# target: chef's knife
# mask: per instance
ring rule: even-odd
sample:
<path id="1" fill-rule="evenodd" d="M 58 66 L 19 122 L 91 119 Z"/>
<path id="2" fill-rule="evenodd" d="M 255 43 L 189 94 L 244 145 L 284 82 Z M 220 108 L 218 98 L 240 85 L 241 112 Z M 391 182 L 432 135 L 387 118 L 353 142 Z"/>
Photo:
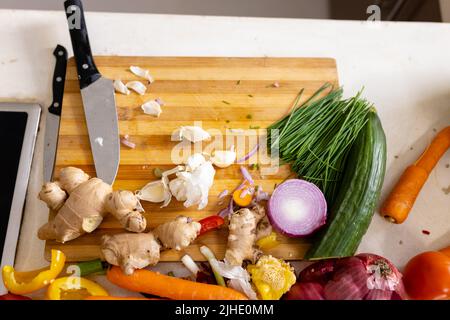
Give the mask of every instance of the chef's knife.
<path id="1" fill-rule="evenodd" d="M 120 147 L 117 115 L 113 83 L 112 81 L 103 77 L 98 71 L 94 61 L 90 46 L 85 20 L 82 3 L 80 0 L 68 0 L 64 2 L 73 49 L 75 57 L 81 93 L 91 147 L 97 176 L 111 185 L 114 181 L 118 170 L 120 155 Z"/>
<path id="2" fill-rule="evenodd" d="M 62 46 L 58 44 L 53 53 L 56 59 L 52 85 L 53 93 L 53 100 L 48 109 L 48 113 L 46 119 L 46 123 L 44 153 L 44 181 L 51 181 L 54 165 L 59 132 L 60 120 L 66 73 L 67 61 L 67 50 Z"/>

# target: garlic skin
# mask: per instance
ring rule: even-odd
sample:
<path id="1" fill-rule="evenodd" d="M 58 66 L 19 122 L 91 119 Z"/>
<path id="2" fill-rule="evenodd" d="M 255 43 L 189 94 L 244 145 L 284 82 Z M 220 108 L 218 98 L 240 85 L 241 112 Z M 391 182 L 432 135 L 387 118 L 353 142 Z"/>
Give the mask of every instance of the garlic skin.
<path id="1" fill-rule="evenodd" d="M 115 91 L 123 94 L 128 95 L 130 94 L 130 91 L 127 87 L 121 80 L 114 80 L 113 84 Z"/>
<path id="2" fill-rule="evenodd" d="M 155 117 L 158 118 L 162 112 L 161 105 L 155 100 L 151 100 L 141 105 L 141 109 L 145 112 L 144 113 Z"/>
<path id="3" fill-rule="evenodd" d="M 163 177 L 162 179 L 155 181 L 149 183 L 136 193 L 136 197 L 141 200 L 157 203 L 164 202 L 162 206 L 163 207 L 167 206 L 170 202 L 172 195 L 169 190 L 168 185 L 168 177 Z"/>
<path id="4" fill-rule="evenodd" d="M 186 166 L 186 171 L 176 173 L 177 178 L 169 182 L 169 188 L 173 196 L 179 201 L 184 201 L 184 206 L 189 207 L 193 205 L 198 205 L 197 209 L 200 210 L 206 206 L 208 202 L 208 198 L 209 190 L 213 185 L 215 170 L 212 165 L 211 161 L 206 161 L 202 154 L 194 154 L 187 159 Z"/>
<path id="5" fill-rule="evenodd" d="M 210 160 L 211 160 L 214 165 L 220 168 L 225 168 L 231 165 L 235 162 L 236 158 L 237 155 L 233 146 L 230 150 L 215 150 Z"/>
<path id="6" fill-rule="evenodd" d="M 182 126 L 172 134 L 171 140 L 174 141 L 181 141 L 184 139 L 194 143 L 210 139 L 211 135 L 206 131 L 200 127 L 196 126 Z"/>
<path id="7" fill-rule="evenodd" d="M 142 82 L 138 81 L 131 81 L 126 83 L 126 87 L 134 91 L 140 95 L 144 95 L 147 89 L 147 88 Z"/>
<path id="8" fill-rule="evenodd" d="M 137 76 L 145 79 L 152 83 L 154 82 L 154 79 L 150 74 L 149 70 L 144 69 L 137 66 L 130 66 L 130 71 Z"/>

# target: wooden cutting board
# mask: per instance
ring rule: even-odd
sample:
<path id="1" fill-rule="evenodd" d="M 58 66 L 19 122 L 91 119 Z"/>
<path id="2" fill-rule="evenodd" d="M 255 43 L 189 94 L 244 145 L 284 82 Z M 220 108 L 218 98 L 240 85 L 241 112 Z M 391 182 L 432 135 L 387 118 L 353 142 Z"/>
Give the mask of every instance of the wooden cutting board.
<path id="1" fill-rule="evenodd" d="M 169 169 L 174 167 L 171 157 L 172 148 L 178 144 L 170 141 L 170 136 L 179 126 L 194 125 L 194 121 L 201 121 L 204 129 L 217 129 L 224 133 L 240 135 L 242 129 L 265 128 L 288 112 L 300 89 L 305 88 L 303 98 L 307 98 L 325 82 L 338 83 L 335 59 L 324 58 L 252 58 L 142 57 L 97 56 L 95 60 L 100 71 L 105 77 L 124 81 L 141 80 L 129 71 L 129 66 L 135 65 L 149 70 L 156 81 L 148 86 L 147 92 L 143 97 L 133 92 L 129 95 L 116 94 L 120 135 L 129 135 L 129 140 L 137 144 L 134 150 L 121 145 L 120 167 L 113 189 L 138 190 L 150 181 L 156 180 L 154 168 Z M 95 173 L 74 60 L 70 59 L 68 64 L 56 162 L 55 175 L 64 166 L 80 167 L 93 177 Z M 238 164 L 224 169 L 217 169 L 213 186 L 209 195 L 209 202 L 206 208 L 200 211 L 194 207 L 186 208 L 174 198 L 168 207 L 160 209 L 160 205 L 142 201 L 149 229 L 182 214 L 198 219 L 214 214 L 227 205 L 228 197 L 221 205 L 217 195 L 225 189 L 232 190 L 242 181 Z M 60 249 L 66 254 L 69 261 L 79 261 L 99 258 L 99 244 L 102 235 L 123 232 L 116 220 L 108 216 L 97 230 L 65 244 L 47 240 L 45 256 L 49 257 L 50 249 Z M 219 258 L 223 258 L 227 239 L 227 228 L 200 236 L 190 247 L 180 253 L 172 250 L 162 252 L 161 261 L 176 261 L 186 252 L 197 260 L 205 260 L 198 250 L 202 244 L 209 246 Z M 308 247 L 308 241 L 278 236 L 281 244 L 268 253 L 290 260 L 301 259 Z M 276 175 L 264 176 L 257 170 L 250 170 L 257 184 L 262 186 L 265 191 L 272 191 L 275 185 L 291 174 L 288 167 L 283 166 Z M 164 100 L 163 112 L 158 120 L 143 113 L 140 107 L 145 101 L 157 98 Z M 238 149 L 238 159 L 253 147 L 249 138 L 245 148 Z M 257 161 L 256 155 L 247 164 Z"/>

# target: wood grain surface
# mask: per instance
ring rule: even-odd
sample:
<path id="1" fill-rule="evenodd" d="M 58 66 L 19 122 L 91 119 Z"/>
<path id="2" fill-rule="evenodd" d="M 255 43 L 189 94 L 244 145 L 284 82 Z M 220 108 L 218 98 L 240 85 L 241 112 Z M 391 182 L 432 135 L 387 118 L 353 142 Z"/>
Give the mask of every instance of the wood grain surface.
<path id="1" fill-rule="evenodd" d="M 99 56 L 95 58 L 99 71 L 107 78 L 120 79 L 125 83 L 132 80 L 146 81 L 137 77 L 129 71 L 129 66 L 135 65 L 149 70 L 156 82 L 149 84 L 146 94 L 141 96 L 133 92 L 129 95 L 116 94 L 120 135 L 129 135 L 129 140 L 137 144 L 132 150 L 122 144 L 120 166 L 113 189 L 138 190 L 150 181 L 156 180 L 154 168 L 167 169 L 174 167 L 172 150 L 179 142 L 171 142 L 170 135 L 181 126 L 191 125 L 200 120 L 203 128 L 211 131 L 213 140 L 218 141 L 219 134 L 227 134 L 226 144 L 238 145 L 238 158 L 244 156 L 257 142 L 246 133 L 262 132 L 264 128 L 288 113 L 299 91 L 304 88 L 304 100 L 325 82 L 338 83 L 335 59 L 324 58 L 221 58 L 199 57 L 133 57 Z M 67 71 L 55 172 L 56 176 L 60 168 L 67 166 L 80 167 L 93 177 L 95 173 L 74 60 L 70 59 Z M 225 189 L 232 190 L 242 182 L 238 163 L 224 169 L 217 168 L 214 183 L 209 195 L 209 202 L 205 209 L 199 211 L 194 207 L 186 208 L 174 198 L 167 208 L 160 208 L 160 205 L 142 201 L 149 229 L 182 214 L 198 219 L 217 213 L 227 205 L 228 199 L 220 200 L 217 195 Z M 65 244 L 47 241 L 46 250 L 47 258 L 51 249 L 60 249 L 67 255 L 68 261 L 80 261 L 98 258 L 100 238 L 104 234 L 120 233 L 124 231 L 113 217 L 107 216 L 97 230 Z M 162 252 L 161 261 L 176 261 L 187 252 L 196 260 L 204 260 L 198 249 L 204 244 L 209 246 L 220 259 L 224 256 L 228 232 L 226 228 L 200 236 L 189 248 L 180 252 L 170 250 Z M 302 259 L 309 242 L 304 239 L 290 239 L 279 235 L 281 244 L 268 252 L 288 260 Z M 281 166 L 278 172 L 272 175 L 262 175 L 263 164 L 260 170 L 250 170 L 257 184 L 267 191 L 272 191 L 275 185 L 291 175 L 288 166 Z M 143 113 L 140 107 L 143 102 L 160 97 L 164 102 L 162 115 L 157 119 Z M 260 161 L 257 154 L 243 165 L 247 165 Z M 205 147 L 212 141 L 198 144 Z"/>

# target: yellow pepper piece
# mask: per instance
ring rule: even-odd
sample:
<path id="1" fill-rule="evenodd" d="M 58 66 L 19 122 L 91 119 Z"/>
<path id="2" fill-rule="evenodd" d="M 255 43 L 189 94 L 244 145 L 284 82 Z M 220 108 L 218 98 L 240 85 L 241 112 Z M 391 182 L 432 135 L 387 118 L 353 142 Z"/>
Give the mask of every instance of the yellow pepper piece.
<path id="1" fill-rule="evenodd" d="M 47 299 L 52 300 L 68 300 L 73 299 L 73 297 L 80 299 L 84 298 L 88 296 L 109 296 L 108 292 L 101 286 L 95 282 L 92 281 L 85 278 L 69 276 L 70 277 L 65 277 L 59 278 L 53 281 L 48 288 L 47 293 Z"/>
<path id="2" fill-rule="evenodd" d="M 280 259 L 277 259 L 269 255 L 266 255 L 261 257 L 255 265 L 249 265 L 247 268 L 251 276 L 252 281 L 256 288 L 259 295 L 262 300 L 279 300 L 283 294 L 287 292 L 296 281 L 296 277 L 292 267 L 287 263 Z"/>
<path id="3" fill-rule="evenodd" d="M 242 189 L 236 190 L 234 191 L 232 196 L 234 201 L 238 206 L 242 207 L 246 207 L 250 205 L 252 201 L 254 193 L 254 187 L 247 181 L 246 180 Z M 243 194 L 245 190 L 245 194 L 243 196 Z"/>
<path id="4" fill-rule="evenodd" d="M 27 272 L 16 272 L 12 266 L 3 266 L 2 273 L 3 281 L 5 286 L 10 293 L 21 295 L 31 293 L 47 286 L 61 273 L 64 268 L 66 258 L 63 252 L 56 250 L 51 250 L 51 261 L 49 269 L 41 270 L 43 269 Z"/>
<path id="5" fill-rule="evenodd" d="M 259 248 L 263 250 L 268 250 L 277 246 L 279 243 L 277 239 L 277 235 L 275 232 L 271 232 L 269 235 L 258 240 L 256 243 Z"/>

